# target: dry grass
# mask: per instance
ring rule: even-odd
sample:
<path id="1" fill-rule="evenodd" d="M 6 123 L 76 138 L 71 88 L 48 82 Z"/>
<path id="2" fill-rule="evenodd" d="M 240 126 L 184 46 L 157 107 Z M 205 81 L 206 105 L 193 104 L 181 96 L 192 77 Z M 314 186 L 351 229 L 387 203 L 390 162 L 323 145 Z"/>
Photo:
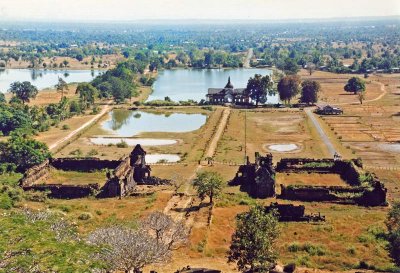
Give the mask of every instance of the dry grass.
<path id="1" fill-rule="evenodd" d="M 107 179 L 105 170 L 93 172 L 65 171 L 52 169 L 49 176 L 42 182 L 46 184 L 54 184 L 77 185 L 82 185 L 98 183 L 101 187 L 105 183 Z"/>
<path id="2" fill-rule="evenodd" d="M 305 174 L 293 173 L 277 173 L 276 178 L 277 184 L 290 185 L 302 185 L 325 186 L 347 186 L 347 184 L 341 179 L 339 175 L 335 174 L 324 174 L 312 173 L 308 174 L 304 173 Z"/>
<path id="3" fill-rule="evenodd" d="M 218 108 L 214 111 L 208 111 L 197 108 L 170 108 L 168 109 L 148 109 L 149 111 L 164 112 L 202 113 L 208 115 L 207 122 L 200 129 L 193 131 L 184 133 L 162 132 L 143 133 L 139 137 L 148 138 L 158 138 L 175 139 L 179 141 L 179 143 L 175 145 L 160 146 L 146 147 L 147 153 L 178 154 L 184 159 L 184 162 L 198 162 L 203 156 L 204 151 L 215 127 L 217 126 L 222 110 Z M 118 148 L 115 146 L 104 146 L 93 145 L 90 143 L 89 138 L 97 135 L 104 135 L 108 133 L 101 129 L 101 123 L 105 121 L 108 117 L 107 114 L 99 123 L 91 128 L 78 139 L 66 147 L 56 155 L 61 157 L 70 156 L 70 153 L 78 149 L 82 151 L 83 154 L 87 154 L 91 149 L 95 149 L 99 151 L 98 158 L 116 159 L 131 152 L 132 147 L 122 148 Z"/>
<path id="4" fill-rule="evenodd" d="M 259 152 L 264 153 L 269 152 L 265 149 L 266 144 L 281 144 L 294 143 L 302 148 L 298 150 L 290 153 L 283 153 L 273 152 L 274 159 L 278 160 L 282 157 L 323 157 L 323 147 L 319 142 L 319 138 L 309 137 L 314 135 L 309 126 L 309 122 L 304 112 L 295 110 L 260 110 L 258 111 L 251 111 L 247 112 L 247 153 L 250 157 L 250 160 L 254 160 L 254 153 Z M 243 111 L 237 110 L 232 110 L 231 115 L 229 119 L 227 128 L 218 146 L 216 157 L 216 161 L 231 161 L 239 163 L 243 162 L 244 158 L 244 123 L 245 115 Z"/>

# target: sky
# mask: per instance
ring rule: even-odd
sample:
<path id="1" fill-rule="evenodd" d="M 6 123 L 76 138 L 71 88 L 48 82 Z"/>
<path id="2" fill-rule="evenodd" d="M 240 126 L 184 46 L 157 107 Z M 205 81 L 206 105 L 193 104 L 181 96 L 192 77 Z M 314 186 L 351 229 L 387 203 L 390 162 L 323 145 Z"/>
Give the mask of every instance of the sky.
<path id="1" fill-rule="evenodd" d="M 48 21 L 122 21 L 176 19 L 216 19 L 227 20 L 242 19 L 265 20 L 323 18 L 386 16 L 400 15 L 400 0 L 0 0 L 0 20 L 8 20 L 29 21 L 33 20 Z"/>

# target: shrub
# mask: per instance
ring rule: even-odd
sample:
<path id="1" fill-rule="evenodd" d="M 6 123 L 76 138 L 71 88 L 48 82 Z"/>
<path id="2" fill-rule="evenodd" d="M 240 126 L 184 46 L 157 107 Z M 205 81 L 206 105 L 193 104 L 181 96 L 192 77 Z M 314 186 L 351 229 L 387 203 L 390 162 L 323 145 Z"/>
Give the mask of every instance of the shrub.
<path id="1" fill-rule="evenodd" d="M 74 155 L 76 157 L 82 157 L 83 153 L 81 149 L 77 148 L 79 149 L 74 150 L 69 153 L 70 155 Z"/>
<path id="2" fill-rule="evenodd" d="M 70 128 L 71 127 L 67 124 L 65 124 L 62 126 L 62 130 L 69 130 Z"/>
<path id="3" fill-rule="evenodd" d="M 289 273 L 293 273 L 296 269 L 296 264 L 294 263 L 290 263 L 286 265 L 285 265 L 283 269 L 283 271 Z"/>
<path id="4" fill-rule="evenodd" d="M 78 218 L 80 220 L 84 221 L 88 220 L 92 218 L 92 215 L 89 213 L 83 213 L 79 215 Z"/>
<path id="5" fill-rule="evenodd" d="M 13 202 L 12 200 L 7 194 L 3 193 L 4 194 L 0 194 L 0 209 L 4 209 L 7 210 L 12 208 L 13 206 Z"/>
<path id="6" fill-rule="evenodd" d="M 124 140 L 120 140 L 122 141 L 118 143 L 115 145 L 119 148 L 127 148 L 128 146 L 128 145 Z"/>
<path id="7" fill-rule="evenodd" d="M 298 252 L 302 251 L 306 252 L 311 256 L 324 256 L 327 252 L 324 246 L 311 244 L 312 243 L 306 243 L 302 245 L 299 244 L 295 242 L 288 246 L 289 253 L 290 252 Z"/>
<path id="8" fill-rule="evenodd" d="M 93 156 L 98 155 L 98 151 L 95 149 L 91 149 L 87 154 L 88 157 L 92 157 Z"/>

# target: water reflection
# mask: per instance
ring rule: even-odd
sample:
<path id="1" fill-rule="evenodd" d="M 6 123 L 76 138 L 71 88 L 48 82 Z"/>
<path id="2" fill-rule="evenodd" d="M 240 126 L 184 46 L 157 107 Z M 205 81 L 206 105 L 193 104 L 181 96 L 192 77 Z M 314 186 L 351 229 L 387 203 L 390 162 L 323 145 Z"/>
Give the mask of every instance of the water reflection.
<path id="1" fill-rule="evenodd" d="M 176 101 L 192 99 L 198 101 L 205 98 L 208 88 L 222 88 L 226 85 L 229 75 L 235 88 L 242 88 L 246 87 L 249 78 L 257 74 L 266 75 L 271 73 L 271 71 L 267 69 L 247 69 L 239 68 L 237 69 L 211 69 L 207 70 L 195 69 L 186 69 L 166 70 L 160 71 L 157 79 L 153 86 L 153 91 L 148 100 L 162 100 L 167 96 Z M 278 95 L 269 95 L 267 101 L 269 103 L 278 103 Z"/>
<path id="2" fill-rule="evenodd" d="M 11 83 L 18 81 L 22 82 L 25 81 L 29 81 L 39 89 L 42 89 L 52 87 L 57 83 L 59 77 L 64 79 L 67 83 L 76 82 L 88 82 L 101 73 L 101 70 L 56 70 L 34 69 L 0 69 L 0 92 L 5 93 L 9 88 Z"/>
<path id="3" fill-rule="evenodd" d="M 187 132 L 196 130 L 206 123 L 207 116 L 202 114 L 169 113 L 168 114 L 144 112 L 145 111 L 134 111 L 119 109 L 114 109 L 109 115 L 109 120 L 108 120 L 102 124 L 102 128 L 109 131 L 118 136 L 123 137 L 128 137 L 137 135 L 146 132 Z"/>

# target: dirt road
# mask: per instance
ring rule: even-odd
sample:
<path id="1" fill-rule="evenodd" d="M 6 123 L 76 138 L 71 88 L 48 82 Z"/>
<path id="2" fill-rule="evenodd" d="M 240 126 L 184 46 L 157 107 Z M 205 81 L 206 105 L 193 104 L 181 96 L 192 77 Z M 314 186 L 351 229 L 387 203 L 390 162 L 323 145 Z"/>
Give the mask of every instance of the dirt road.
<path id="1" fill-rule="evenodd" d="M 179 195 L 174 195 L 168 202 L 164 209 L 164 213 L 171 216 L 175 221 L 182 220 L 189 215 L 187 212 L 189 208 L 193 202 L 195 197 L 191 183 L 195 177 L 198 171 L 204 167 L 199 164 L 195 169 L 193 173 L 185 183 L 183 186 L 184 187 L 183 194 Z M 224 130 L 226 127 L 230 113 L 230 109 L 226 108 L 223 113 L 219 122 L 218 127 L 210 142 L 205 153 L 205 157 L 212 157 L 215 153 L 218 143 L 223 134 Z M 188 226 L 191 226 L 192 222 L 189 220 Z M 193 220 L 193 217 L 190 219 Z"/>
<path id="2" fill-rule="evenodd" d="M 322 140 L 326 146 L 330 155 L 331 156 L 333 157 L 335 153 L 336 152 L 334 147 L 328 136 L 325 133 L 323 129 L 320 125 L 318 121 L 315 117 L 312 111 L 314 109 L 307 108 L 309 109 L 305 109 L 305 111 L 308 116 L 311 120 L 314 126 L 318 132 Z"/>
<path id="3" fill-rule="evenodd" d="M 251 59 L 253 56 L 253 50 L 254 49 L 250 48 L 247 53 L 247 54 L 246 58 L 243 64 L 243 67 L 246 68 L 250 68 L 250 63 Z"/>
<path id="4" fill-rule="evenodd" d="M 98 121 L 104 114 L 108 112 L 111 108 L 110 104 L 106 104 L 108 105 L 105 105 L 101 111 L 101 112 L 96 115 L 91 119 L 76 129 L 70 132 L 69 134 L 62 138 L 58 140 L 54 143 L 50 145 L 49 144 L 49 149 L 52 150 L 53 150 L 59 146 L 61 144 L 69 140 L 76 135 L 82 130 L 94 123 Z"/>

